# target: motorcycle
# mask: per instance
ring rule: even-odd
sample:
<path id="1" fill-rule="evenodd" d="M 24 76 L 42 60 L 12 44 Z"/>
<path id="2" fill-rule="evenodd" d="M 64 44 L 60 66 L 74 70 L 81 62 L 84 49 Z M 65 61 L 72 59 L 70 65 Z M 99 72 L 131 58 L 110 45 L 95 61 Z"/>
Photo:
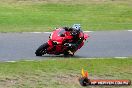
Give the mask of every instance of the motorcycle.
<path id="1" fill-rule="evenodd" d="M 41 56 L 45 54 L 51 54 L 58 55 L 63 54 L 65 56 L 74 56 L 74 53 L 83 46 L 85 41 L 86 41 L 89 36 L 86 34 L 82 32 L 80 32 L 79 37 L 79 38 L 83 38 L 83 40 L 79 46 L 78 45 L 77 49 L 73 49 L 71 48 L 73 47 L 69 44 L 67 43 L 70 42 L 73 40 L 73 36 L 68 32 L 64 30 L 66 29 L 59 28 L 55 30 L 50 34 L 49 39 L 46 43 L 42 44 L 36 51 L 36 53 L 35 51 L 36 56 Z M 73 50 L 70 50 L 69 49 L 70 46 L 70 49 L 71 49 Z"/>

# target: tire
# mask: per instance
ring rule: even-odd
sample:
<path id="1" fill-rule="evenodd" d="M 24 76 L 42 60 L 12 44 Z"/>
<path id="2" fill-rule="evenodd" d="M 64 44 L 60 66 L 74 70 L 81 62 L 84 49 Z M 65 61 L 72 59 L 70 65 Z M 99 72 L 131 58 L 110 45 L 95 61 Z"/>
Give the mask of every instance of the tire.
<path id="1" fill-rule="evenodd" d="M 37 49 L 35 53 L 37 57 L 38 56 L 41 56 L 45 54 L 46 54 L 48 46 L 48 43 L 45 43 L 43 44 Z"/>

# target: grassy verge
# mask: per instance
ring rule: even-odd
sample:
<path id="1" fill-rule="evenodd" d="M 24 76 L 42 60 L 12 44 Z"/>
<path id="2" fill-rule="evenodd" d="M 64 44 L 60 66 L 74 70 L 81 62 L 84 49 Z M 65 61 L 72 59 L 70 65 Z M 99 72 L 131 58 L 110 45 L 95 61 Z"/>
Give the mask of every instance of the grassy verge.
<path id="1" fill-rule="evenodd" d="M 74 3 L 73 0 L 63 1 L 65 2 L 61 1 L 57 5 L 57 1 L 52 0 L 40 1 L 34 2 L 30 0 L 27 1 L 13 0 L 2 1 L 4 0 L 0 1 L 0 32 L 22 32 L 41 31 L 52 31 L 55 27 L 66 26 L 70 26 L 75 23 L 79 23 L 82 24 L 83 29 L 88 30 L 114 30 L 123 30 L 132 29 L 132 1 L 130 0 L 123 1 L 121 0 L 112 0 L 114 1 L 108 0 L 78 0 L 78 1 Z M 65 4 L 63 3 L 68 2 Z"/>
<path id="2" fill-rule="evenodd" d="M 83 68 L 89 72 L 90 78 L 95 79 L 101 78 L 108 79 L 128 79 L 132 80 L 132 58 L 124 59 L 111 59 L 113 58 L 107 59 L 102 59 L 104 58 L 98 59 L 66 59 L 62 58 L 60 59 L 51 59 L 40 61 L 30 61 L 32 62 L 21 61 L 12 63 L 6 62 L 0 62 L 0 87 L 3 88 L 56 88 L 78 88 L 82 87 L 79 84 L 78 79 L 81 75 L 81 69 Z M 113 86 L 111 86 L 113 87 L 104 87 L 102 86 L 97 88 L 117 88 Z M 122 86 L 124 87 L 119 87 L 122 88 L 126 88 L 126 86 Z M 132 86 L 128 86 L 127 88 L 131 88 Z M 94 88 L 93 86 L 91 87 L 87 87 L 90 88 Z"/>

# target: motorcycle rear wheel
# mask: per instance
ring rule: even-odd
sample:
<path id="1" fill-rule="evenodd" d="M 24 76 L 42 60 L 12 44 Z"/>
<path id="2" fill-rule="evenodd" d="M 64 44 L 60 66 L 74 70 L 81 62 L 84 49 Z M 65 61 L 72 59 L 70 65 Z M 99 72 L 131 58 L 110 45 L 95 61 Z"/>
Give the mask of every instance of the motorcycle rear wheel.
<path id="1" fill-rule="evenodd" d="M 36 51 L 36 53 L 35 51 L 36 56 L 41 56 L 45 54 L 46 54 L 48 46 L 49 46 L 48 43 L 45 43 L 41 45 Z"/>

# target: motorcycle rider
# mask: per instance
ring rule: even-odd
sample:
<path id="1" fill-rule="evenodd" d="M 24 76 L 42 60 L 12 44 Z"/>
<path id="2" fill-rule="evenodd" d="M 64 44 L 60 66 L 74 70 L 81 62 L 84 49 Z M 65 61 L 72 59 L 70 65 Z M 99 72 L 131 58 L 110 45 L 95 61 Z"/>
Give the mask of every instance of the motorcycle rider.
<path id="1" fill-rule="evenodd" d="M 77 49 L 82 42 L 84 37 L 85 36 L 81 36 L 80 38 L 81 33 L 83 33 L 83 30 L 82 32 L 80 24 L 74 24 L 71 28 L 67 27 L 64 27 L 65 31 L 69 32 L 71 36 L 72 34 L 73 38 L 71 42 L 68 41 L 63 45 L 67 46 L 70 51 L 72 51 L 77 50 Z"/>

